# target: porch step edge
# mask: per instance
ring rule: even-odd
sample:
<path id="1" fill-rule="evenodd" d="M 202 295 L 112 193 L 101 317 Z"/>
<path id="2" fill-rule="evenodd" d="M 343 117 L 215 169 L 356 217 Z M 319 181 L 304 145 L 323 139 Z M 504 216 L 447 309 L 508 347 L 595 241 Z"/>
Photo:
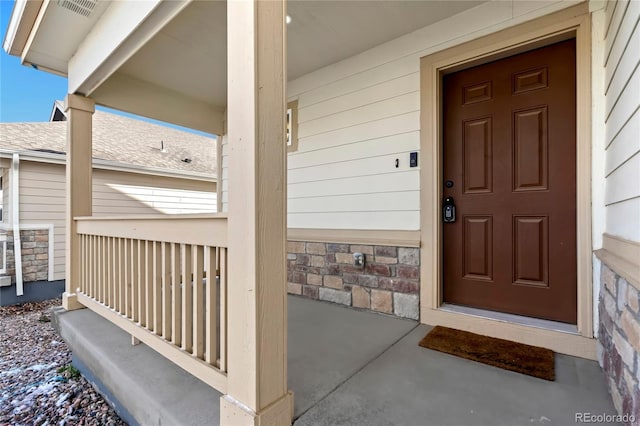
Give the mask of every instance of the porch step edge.
<path id="1" fill-rule="evenodd" d="M 178 367 L 143 344 L 132 346 L 130 336 L 101 317 L 88 309 L 69 311 L 60 308 L 54 311 L 54 326 L 73 352 L 73 361 L 79 361 L 76 366 L 115 407 L 119 415 L 128 423 L 145 425 L 152 424 L 187 425 L 217 424 L 219 420 L 219 401 L 221 394 L 198 379 Z"/>

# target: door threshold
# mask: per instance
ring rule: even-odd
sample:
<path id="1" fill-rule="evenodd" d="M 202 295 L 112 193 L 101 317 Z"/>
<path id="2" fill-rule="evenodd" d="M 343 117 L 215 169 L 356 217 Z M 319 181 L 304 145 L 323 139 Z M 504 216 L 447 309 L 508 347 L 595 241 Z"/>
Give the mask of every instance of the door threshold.
<path id="1" fill-rule="evenodd" d="M 438 309 L 447 312 L 469 315 L 477 317 L 522 325 L 541 329 L 561 332 L 571 334 L 579 335 L 578 329 L 576 325 L 569 324 L 560 322 L 517 315 L 458 305 L 448 304 L 444 304 Z"/>

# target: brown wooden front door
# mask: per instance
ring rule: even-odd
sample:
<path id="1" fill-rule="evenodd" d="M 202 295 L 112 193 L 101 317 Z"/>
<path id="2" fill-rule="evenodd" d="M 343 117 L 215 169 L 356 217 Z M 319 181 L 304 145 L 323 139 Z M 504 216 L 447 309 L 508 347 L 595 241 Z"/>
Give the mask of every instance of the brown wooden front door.
<path id="1" fill-rule="evenodd" d="M 443 223 L 443 272 L 444 302 L 576 324 L 577 314 L 576 239 L 576 134 L 575 40 L 570 40 L 444 76 L 443 197 L 453 197 L 456 207 L 456 222 Z"/>

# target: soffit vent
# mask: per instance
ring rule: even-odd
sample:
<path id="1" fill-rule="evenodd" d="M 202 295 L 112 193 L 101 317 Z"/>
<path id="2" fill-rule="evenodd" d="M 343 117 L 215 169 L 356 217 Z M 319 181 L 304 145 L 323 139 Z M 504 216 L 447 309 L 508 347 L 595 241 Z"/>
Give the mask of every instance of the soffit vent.
<path id="1" fill-rule="evenodd" d="M 91 13 L 94 9 L 97 4 L 97 0 L 57 0 L 58 5 L 71 11 L 82 16 L 89 17 Z"/>

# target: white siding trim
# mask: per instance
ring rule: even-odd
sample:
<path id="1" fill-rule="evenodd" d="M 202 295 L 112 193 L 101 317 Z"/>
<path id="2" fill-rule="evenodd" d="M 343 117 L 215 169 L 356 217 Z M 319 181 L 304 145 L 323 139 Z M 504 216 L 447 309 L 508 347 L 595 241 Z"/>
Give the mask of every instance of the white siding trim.
<path id="1" fill-rule="evenodd" d="M 12 194 L 11 203 L 13 231 L 14 249 L 14 259 L 16 278 L 16 293 L 18 297 L 24 295 L 23 282 L 22 265 L 21 246 L 19 220 L 19 160 L 20 162 L 19 154 L 14 153 L 12 163 L 12 176 L 11 183 L 12 187 L 11 194 Z"/>

